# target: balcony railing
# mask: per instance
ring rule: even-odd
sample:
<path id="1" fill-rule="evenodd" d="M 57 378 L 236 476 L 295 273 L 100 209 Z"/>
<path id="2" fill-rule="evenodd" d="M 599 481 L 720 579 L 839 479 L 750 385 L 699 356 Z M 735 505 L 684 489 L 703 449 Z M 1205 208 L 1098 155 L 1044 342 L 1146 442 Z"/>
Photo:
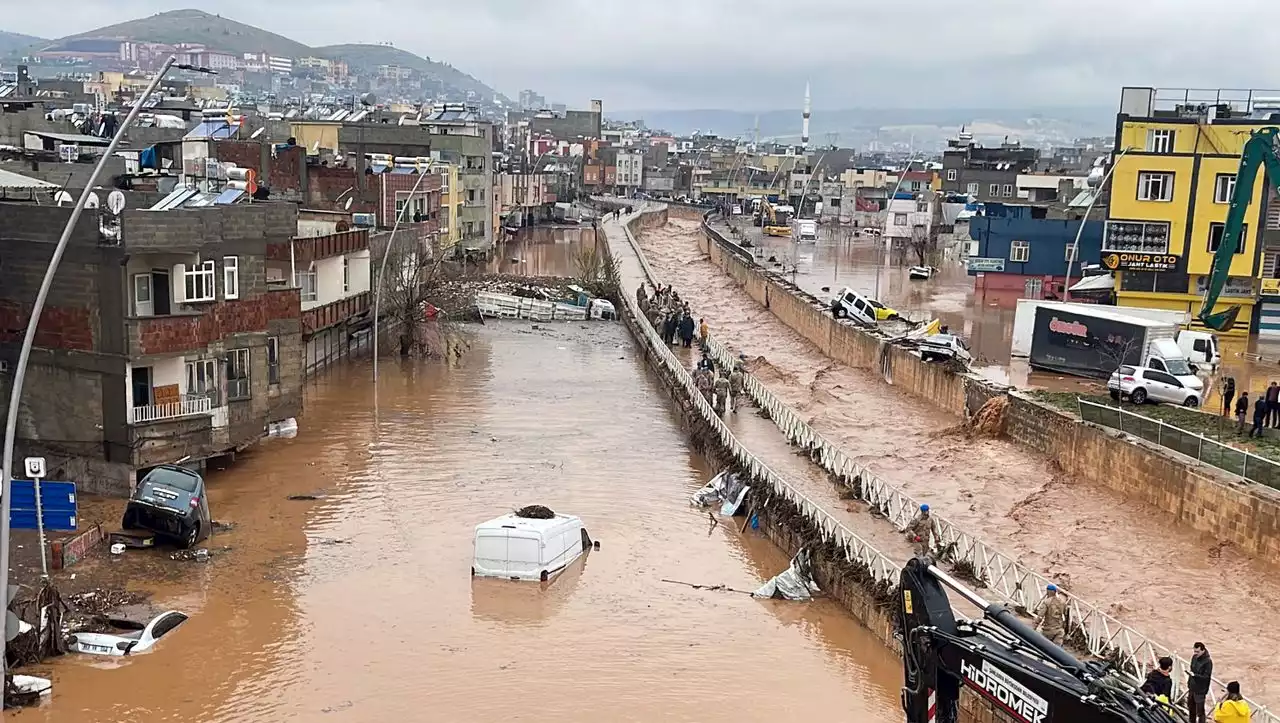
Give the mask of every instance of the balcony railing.
<path id="1" fill-rule="evenodd" d="M 179 418 L 206 415 L 212 412 L 212 401 L 208 396 L 200 395 L 189 395 L 177 401 L 133 407 L 129 414 L 129 424 L 143 424 Z"/>

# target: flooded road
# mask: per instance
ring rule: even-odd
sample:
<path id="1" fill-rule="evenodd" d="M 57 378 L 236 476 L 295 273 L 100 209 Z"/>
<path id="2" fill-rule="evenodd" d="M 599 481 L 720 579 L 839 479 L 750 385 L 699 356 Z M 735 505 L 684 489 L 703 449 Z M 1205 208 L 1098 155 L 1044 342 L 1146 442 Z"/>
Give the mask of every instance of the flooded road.
<path id="1" fill-rule="evenodd" d="M 1191 642 L 1202 639 L 1210 646 L 1223 679 L 1238 679 L 1263 700 L 1280 697 L 1280 682 L 1265 673 L 1280 664 L 1280 631 L 1251 622 L 1271 618 L 1270 600 L 1280 598 L 1276 569 L 1197 533 L 1170 525 L 1166 516 L 1114 493 L 1063 476 L 1050 461 L 1034 456 L 1007 440 L 970 439 L 954 430 L 957 420 L 921 400 L 899 392 L 871 374 L 835 363 L 749 297 L 699 252 L 697 222 L 674 219 L 667 226 L 642 234 L 641 245 L 658 276 L 691 302 L 695 316 L 706 317 L 714 337 L 747 355 L 751 372 L 820 432 L 879 475 L 925 502 L 956 524 L 1037 569 L 1127 623 L 1188 655 Z"/>
<path id="2" fill-rule="evenodd" d="M 172 563 L 155 550 L 81 564 L 113 566 L 159 605 L 193 613 L 154 653 L 114 661 L 70 655 L 54 664 L 55 698 L 20 718 L 68 723 L 110 720 L 183 721 L 377 721 L 394 720 L 663 721 L 823 720 L 898 722 L 901 664 L 868 632 L 832 602 L 782 603 L 661 583 L 662 578 L 751 589 L 786 566 L 785 556 L 758 535 L 739 536 L 731 523 L 710 527 L 706 512 L 689 507 L 688 496 L 712 474 L 687 445 L 666 400 L 620 324 L 559 325 L 539 330 L 513 322 L 469 329 L 472 346 L 456 365 L 386 362 L 375 412 L 367 366 L 340 367 L 312 384 L 297 439 L 264 444 L 208 480 L 213 516 L 237 527 L 208 541 L 216 556 L 208 564 Z M 472 527 L 477 523 L 533 502 L 582 516 L 602 548 L 548 587 L 469 578 Z M 155 585 L 142 571 L 175 565 L 183 575 Z M 290 502 L 287 495 L 314 492 L 322 499 Z"/>
<path id="3" fill-rule="evenodd" d="M 523 229 L 516 235 L 503 241 L 488 264 L 488 271 L 495 273 L 505 273 L 529 276 L 550 276 L 573 277 L 579 274 L 578 256 L 583 250 L 594 247 L 595 237 L 593 227 L 588 223 L 581 226 L 533 227 Z"/>

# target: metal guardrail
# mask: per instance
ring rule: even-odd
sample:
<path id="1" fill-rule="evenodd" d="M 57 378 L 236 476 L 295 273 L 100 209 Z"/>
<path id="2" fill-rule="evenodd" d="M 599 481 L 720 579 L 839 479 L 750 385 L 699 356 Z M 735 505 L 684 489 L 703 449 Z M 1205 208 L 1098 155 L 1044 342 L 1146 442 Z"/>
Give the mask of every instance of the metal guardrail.
<path id="1" fill-rule="evenodd" d="M 1079 414 L 1084 421 L 1112 428 L 1144 439 L 1250 481 L 1280 490 L 1280 465 L 1273 461 L 1156 419 L 1115 407 L 1092 402 L 1078 397 Z M 1226 420 L 1227 427 L 1234 426 L 1234 422 Z"/>
<path id="2" fill-rule="evenodd" d="M 829 473 L 849 479 L 859 478 L 861 498 L 888 518 L 897 529 L 904 529 L 919 508 L 918 501 L 876 476 L 814 430 L 752 375 L 744 374 L 744 388 L 792 443 L 814 453 L 811 458 Z M 929 547 L 943 559 L 969 566 L 973 575 L 990 591 L 1007 603 L 1031 610 L 1043 599 L 1045 587 L 1051 580 L 1030 569 L 935 514 Z M 1175 696 L 1183 696 L 1189 669 L 1189 660 L 1079 598 L 1066 593 L 1071 631 L 1082 636 L 1089 654 L 1112 659 L 1140 679 L 1163 655 L 1174 659 L 1173 679 Z M 713 338 L 708 338 L 709 353 L 722 365 L 731 364 L 738 359 Z M 1254 710 L 1255 720 L 1271 723 L 1280 723 L 1280 719 L 1256 701 L 1246 699 Z M 658 284 L 639 247 L 627 234 L 652 284 Z M 1215 683 L 1225 691 L 1225 684 L 1215 678 Z"/>
<path id="3" fill-rule="evenodd" d="M 737 440 L 720 417 L 697 389 L 690 373 L 652 327 L 638 308 L 632 294 L 623 293 L 622 297 L 634 320 L 643 333 L 643 340 L 661 362 L 687 391 L 700 415 L 709 423 L 713 431 L 737 463 L 755 479 L 764 479 L 769 486 L 768 494 L 788 500 L 816 527 L 831 537 L 844 552 L 848 561 L 865 566 L 875 580 L 893 587 L 899 585 L 901 566 L 849 529 L 753 455 Z M 637 248 L 629 230 L 622 224 L 622 231 L 633 248 Z M 647 274 L 651 271 L 643 257 L 637 253 Z"/>

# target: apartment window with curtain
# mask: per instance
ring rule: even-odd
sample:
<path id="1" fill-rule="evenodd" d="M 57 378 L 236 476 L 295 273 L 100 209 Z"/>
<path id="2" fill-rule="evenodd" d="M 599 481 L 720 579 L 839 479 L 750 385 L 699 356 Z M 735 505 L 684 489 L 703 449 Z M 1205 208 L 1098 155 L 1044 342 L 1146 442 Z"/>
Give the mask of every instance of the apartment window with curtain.
<path id="1" fill-rule="evenodd" d="M 1149 129 L 1147 136 L 1147 145 L 1146 149 L 1148 152 L 1164 154 L 1173 153 L 1175 145 L 1175 130 L 1171 129 Z"/>
<path id="2" fill-rule="evenodd" d="M 230 350 L 227 355 L 227 395 L 229 401 L 248 399 L 251 395 L 250 372 L 251 353 L 248 348 Z"/>
<path id="3" fill-rule="evenodd" d="M 225 299 L 238 299 L 239 293 L 238 257 L 234 256 L 223 256 L 223 290 Z"/>
<path id="4" fill-rule="evenodd" d="M 1144 201 L 1154 201 L 1167 202 L 1172 201 L 1174 178 L 1174 174 L 1170 172 L 1139 172 L 1138 177 L 1138 188 L 1137 199 Z"/>
<path id="5" fill-rule="evenodd" d="M 1015 240 L 1011 242 L 1009 260 L 1015 263 L 1026 263 L 1029 259 L 1029 254 L 1030 246 L 1028 241 L 1024 240 Z"/>
<path id="6" fill-rule="evenodd" d="M 1229 204 L 1233 195 L 1235 190 L 1236 178 L 1235 174 L 1217 174 L 1215 182 L 1214 204 Z"/>

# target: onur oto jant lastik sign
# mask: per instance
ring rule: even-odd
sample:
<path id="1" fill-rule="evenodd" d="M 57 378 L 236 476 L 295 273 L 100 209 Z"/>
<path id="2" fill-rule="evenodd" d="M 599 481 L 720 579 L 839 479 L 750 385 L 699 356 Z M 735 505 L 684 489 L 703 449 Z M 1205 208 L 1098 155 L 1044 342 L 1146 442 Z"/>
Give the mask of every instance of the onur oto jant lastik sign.
<path id="1" fill-rule="evenodd" d="M 1103 254 L 1102 259 L 1103 265 L 1111 270 L 1154 271 L 1169 271 L 1174 269 L 1177 263 L 1178 257 L 1174 255 L 1131 252 L 1111 252 Z"/>

